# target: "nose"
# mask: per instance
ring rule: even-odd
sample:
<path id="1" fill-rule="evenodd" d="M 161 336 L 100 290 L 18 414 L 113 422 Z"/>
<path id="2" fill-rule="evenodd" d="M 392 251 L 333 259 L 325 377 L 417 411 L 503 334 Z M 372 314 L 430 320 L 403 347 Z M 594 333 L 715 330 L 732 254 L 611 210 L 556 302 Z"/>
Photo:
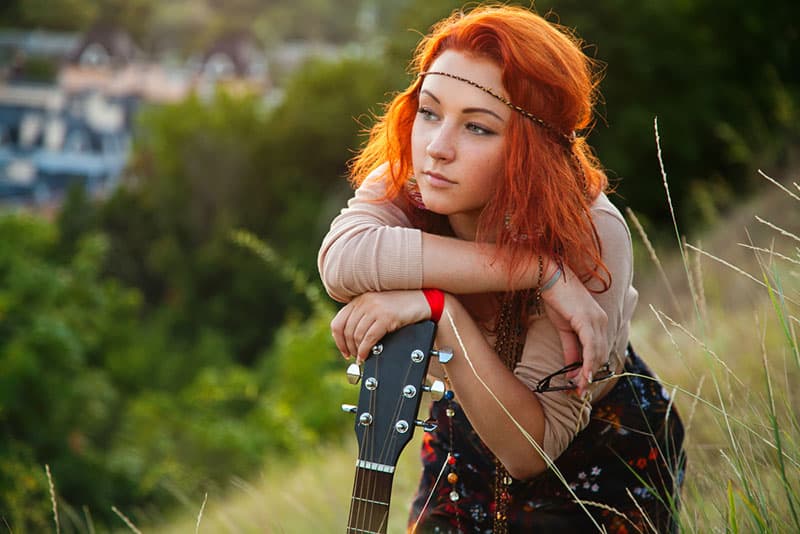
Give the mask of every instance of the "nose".
<path id="1" fill-rule="evenodd" d="M 437 160 L 452 161 L 455 157 L 456 151 L 453 137 L 453 133 L 449 127 L 444 124 L 431 133 L 431 137 L 427 146 L 427 152 L 430 157 Z"/>

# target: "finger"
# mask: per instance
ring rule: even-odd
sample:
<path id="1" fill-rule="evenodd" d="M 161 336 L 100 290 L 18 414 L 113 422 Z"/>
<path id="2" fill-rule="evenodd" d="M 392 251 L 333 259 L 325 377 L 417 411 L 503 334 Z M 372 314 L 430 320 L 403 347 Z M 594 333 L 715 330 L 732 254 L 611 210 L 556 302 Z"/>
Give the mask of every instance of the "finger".
<path id="1" fill-rule="evenodd" d="M 569 330 L 558 330 L 562 348 L 564 355 L 564 362 L 566 366 L 580 360 L 581 354 L 581 349 L 578 337 L 575 333 Z M 577 369 L 566 374 L 568 378 L 573 378 L 578 374 L 579 370 Z"/>
<path id="2" fill-rule="evenodd" d="M 609 353 L 606 321 L 602 320 L 598 320 L 594 325 L 593 329 L 592 342 L 585 345 L 584 354 L 585 362 L 582 370 L 588 382 L 591 383 L 592 377 L 598 370 L 608 359 Z"/>
<path id="3" fill-rule="evenodd" d="M 347 320 L 343 330 L 343 335 L 344 341 L 348 355 L 353 356 L 357 356 L 358 343 L 355 334 L 358 325 L 364 317 L 362 310 L 357 307 L 355 307 L 347 318 Z"/>
<path id="4" fill-rule="evenodd" d="M 356 345 L 356 349 L 358 347 L 365 334 L 376 318 L 376 314 L 367 308 L 362 308 L 359 320 L 354 323 L 354 327 L 352 331 L 352 336 Z"/>
<path id="5" fill-rule="evenodd" d="M 353 329 L 352 334 L 352 338 L 349 344 L 352 343 L 353 349 L 352 354 L 356 355 L 357 360 L 361 362 L 365 360 L 369 357 L 369 351 L 363 348 L 363 341 L 366 334 L 376 320 L 373 315 L 365 313 L 361 317 Z"/>
<path id="6" fill-rule="evenodd" d="M 583 376 L 581 381 L 587 384 L 591 384 L 593 375 L 594 374 L 597 360 L 596 351 L 596 345 L 592 339 L 583 344 L 583 364 L 580 370 L 580 374 Z M 596 338 L 602 334 L 595 332 L 592 334 L 592 338 Z"/>
<path id="7" fill-rule="evenodd" d="M 337 348 L 345 359 L 349 359 L 351 355 L 347 348 L 344 330 L 348 317 L 352 313 L 352 309 L 349 305 L 342 308 L 335 316 L 331 322 L 331 333 Z"/>
<path id="8" fill-rule="evenodd" d="M 381 321 L 375 320 L 369 327 L 365 333 L 358 348 L 358 354 L 361 355 L 363 353 L 367 358 L 371 353 L 371 349 L 387 334 L 389 330 L 385 324 Z"/>

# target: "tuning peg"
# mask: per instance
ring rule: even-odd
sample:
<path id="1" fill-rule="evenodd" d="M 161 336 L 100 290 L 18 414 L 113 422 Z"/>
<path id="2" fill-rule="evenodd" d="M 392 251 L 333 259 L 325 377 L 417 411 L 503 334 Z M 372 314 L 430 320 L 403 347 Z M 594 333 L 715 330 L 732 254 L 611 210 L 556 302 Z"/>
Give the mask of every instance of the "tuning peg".
<path id="1" fill-rule="evenodd" d="M 443 382 L 439 380 L 435 380 L 431 385 L 423 385 L 422 387 L 423 391 L 426 391 L 430 393 L 433 400 L 437 401 L 441 399 L 444 395 L 446 390 L 446 386 Z"/>
<path id="2" fill-rule="evenodd" d="M 351 413 L 353 414 L 357 413 L 357 406 L 349 404 L 342 404 L 341 407 L 342 411 L 347 413 Z"/>
<path id="3" fill-rule="evenodd" d="M 348 381 L 349 383 L 354 385 L 358 383 L 361 377 L 361 369 L 359 365 L 354 363 L 349 365 L 346 372 Z"/>
<path id="4" fill-rule="evenodd" d="M 432 351 L 432 354 L 438 358 L 440 364 L 445 364 L 451 361 L 453 357 L 453 348 L 445 347 L 440 349 Z"/>
<path id="5" fill-rule="evenodd" d="M 431 420 L 425 421 L 419 420 L 415 420 L 414 424 L 419 427 L 421 427 L 424 431 L 429 432 L 433 432 L 438 428 L 438 424 Z"/>

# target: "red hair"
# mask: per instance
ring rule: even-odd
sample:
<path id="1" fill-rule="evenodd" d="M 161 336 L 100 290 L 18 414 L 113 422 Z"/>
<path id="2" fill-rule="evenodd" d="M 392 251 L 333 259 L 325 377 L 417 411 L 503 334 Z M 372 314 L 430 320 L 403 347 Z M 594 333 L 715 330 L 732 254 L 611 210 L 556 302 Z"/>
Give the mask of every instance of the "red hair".
<path id="1" fill-rule="evenodd" d="M 497 236 L 497 228 L 503 228 L 495 243 L 511 264 L 510 276 L 528 267 L 527 260 L 531 252 L 550 255 L 561 265 L 566 263 L 585 281 L 593 278 L 601 281 L 605 290 L 610 286 L 610 273 L 602 261 L 599 238 L 590 214 L 590 203 L 609 185 L 606 176 L 582 136 L 569 146 L 552 132 L 515 111 L 512 116 L 506 134 L 504 175 L 479 217 L 477 241 L 484 236 Z M 446 50 L 454 50 L 490 59 L 501 67 L 503 85 L 510 101 L 564 133 L 587 130 L 591 126 L 597 79 L 593 74 L 594 63 L 582 52 L 580 42 L 570 33 L 526 9 L 508 6 L 481 6 L 467 13 L 457 11 L 434 26 L 418 45 L 411 67 L 412 75 L 427 71 L 439 55 Z M 367 144 L 351 163 L 351 178 L 356 186 L 382 164 L 390 161 L 385 177 L 389 199 L 406 194 L 408 181 L 412 176 L 411 133 L 418 107 L 421 77 L 417 77 L 412 84 L 389 103 L 384 114 L 372 128 Z M 435 231 L 442 228 L 442 217 L 429 212 L 411 213 L 424 230 Z"/>

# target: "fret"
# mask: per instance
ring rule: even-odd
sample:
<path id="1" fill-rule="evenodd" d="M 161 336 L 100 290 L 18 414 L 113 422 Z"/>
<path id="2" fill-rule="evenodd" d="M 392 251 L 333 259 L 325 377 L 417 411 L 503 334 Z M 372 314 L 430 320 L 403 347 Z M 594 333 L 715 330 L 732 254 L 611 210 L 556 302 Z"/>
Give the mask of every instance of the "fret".
<path id="1" fill-rule="evenodd" d="M 395 469 L 394 466 L 373 462 L 364 461 L 360 459 L 356 461 L 356 466 L 375 471 L 379 471 L 389 473 L 393 473 Z"/>
<path id="2" fill-rule="evenodd" d="M 359 466 L 356 471 L 351 504 L 348 532 L 368 532 L 376 534 L 386 534 L 388 522 L 393 474 L 380 471 L 376 471 Z"/>
<path id="3" fill-rule="evenodd" d="M 374 500 L 362 498 L 354 496 L 350 499 L 373 504 L 382 505 L 387 507 L 391 504 L 389 502 L 385 502 Z"/>

